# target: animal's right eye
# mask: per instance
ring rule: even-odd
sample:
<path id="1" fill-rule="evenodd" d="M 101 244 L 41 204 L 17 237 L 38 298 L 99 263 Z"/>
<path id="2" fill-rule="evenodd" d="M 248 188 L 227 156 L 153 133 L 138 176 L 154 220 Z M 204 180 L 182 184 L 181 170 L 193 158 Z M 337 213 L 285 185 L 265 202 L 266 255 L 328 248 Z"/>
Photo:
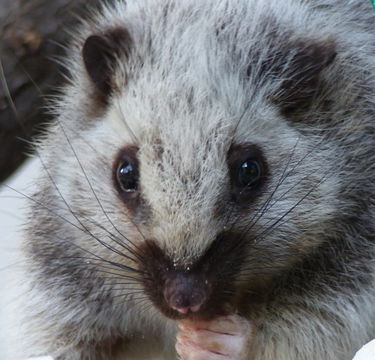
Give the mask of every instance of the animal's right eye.
<path id="1" fill-rule="evenodd" d="M 124 161 L 124 162 L 120 164 L 117 170 L 116 177 L 118 183 L 122 191 L 127 192 L 136 192 L 138 188 L 138 172 L 135 165 L 133 165 L 128 161 Z"/>
<path id="2" fill-rule="evenodd" d="M 140 189 L 139 180 L 139 164 L 137 156 L 138 148 L 134 146 L 129 146 L 122 149 L 115 160 L 113 167 L 113 180 L 116 188 L 123 199 L 126 202 L 131 199 L 135 199 L 139 193 Z"/>

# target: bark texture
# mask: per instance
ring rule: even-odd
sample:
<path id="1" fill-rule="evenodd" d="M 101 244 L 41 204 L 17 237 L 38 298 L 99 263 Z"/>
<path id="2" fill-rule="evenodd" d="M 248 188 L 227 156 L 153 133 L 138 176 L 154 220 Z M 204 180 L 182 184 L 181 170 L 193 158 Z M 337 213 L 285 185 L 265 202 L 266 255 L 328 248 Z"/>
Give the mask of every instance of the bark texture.
<path id="1" fill-rule="evenodd" d="M 67 31 L 75 25 L 78 17 L 86 12 L 88 6 L 93 7 L 99 4 L 100 0 L 89 1 L 77 0 L 1 0 L 0 15 L 0 157 L 0 183 L 9 176 L 20 166 L 31 149 L 29 142 L 48 124 L 50 117 L 43 108 L 46 99 L 62 82 L 62 70 L 55 59 L 64 54 L 63 46 L 69 41 Z"/>

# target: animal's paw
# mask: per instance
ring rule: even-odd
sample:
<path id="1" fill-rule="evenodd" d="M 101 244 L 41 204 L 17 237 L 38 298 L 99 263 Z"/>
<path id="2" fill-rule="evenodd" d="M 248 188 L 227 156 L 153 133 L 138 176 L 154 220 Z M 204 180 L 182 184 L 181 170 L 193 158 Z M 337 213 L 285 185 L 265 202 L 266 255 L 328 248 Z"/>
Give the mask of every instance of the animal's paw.
<path id="1" fill-rule="evenodd" d="M 237 315 L 230 315 L 216 318 L 210 321 L 194 320 L 184 320 L 179 323 L 179 327 L 180 331 L 177 336 L 176 350 L 182 360 L 244 360 L 249 358 L 252 334 L 253 330 L 249 321 Z"/>

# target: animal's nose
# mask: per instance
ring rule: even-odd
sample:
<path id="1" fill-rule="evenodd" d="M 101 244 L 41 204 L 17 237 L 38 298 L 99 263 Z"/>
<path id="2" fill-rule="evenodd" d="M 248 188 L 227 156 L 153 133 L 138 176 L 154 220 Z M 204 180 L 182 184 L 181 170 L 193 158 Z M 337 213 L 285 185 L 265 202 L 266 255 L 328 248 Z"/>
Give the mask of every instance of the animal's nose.
<path id="1" fill-rule="evenodd" d="M 173 273 L 169 275 L 165 282 L 163 292 L 164 298 L 169 307 L 177 311 L 182 314 L 186 314 L 190 312 L 195 312 L 199 311 L 207 300 L 207 288 L 205 283 L 201 277 L 197 274 L 185 273 L 181 272 L 179 273 Z"/>

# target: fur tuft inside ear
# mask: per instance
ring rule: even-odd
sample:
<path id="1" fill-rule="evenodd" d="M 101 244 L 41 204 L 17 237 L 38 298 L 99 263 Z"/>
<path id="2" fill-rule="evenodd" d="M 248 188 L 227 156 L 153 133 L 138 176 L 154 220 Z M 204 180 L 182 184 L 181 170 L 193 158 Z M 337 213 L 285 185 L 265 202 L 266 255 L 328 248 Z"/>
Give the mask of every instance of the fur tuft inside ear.
<path id="1" fill-rule="evenodd" d="M 128 58 L 131 45 L 131 38 L 127 30 L 123 28 L 120 28 L 109 31 L 104 34 L 89 36 L 85 42 L 82 51 L 82 56 L 86 70 L 97 91 L 106 98 L 114 91 L 114 86 L 112 80 L 113 71 L 117 60 L 121 55 L 125 55 L 125 58 Z"/>
<path id="2" fill-rule="evenodd" d="M 291 52 L 286 57 L 287 61 L 282 67 L 281 75 L 282 81 L 277 93 L 273 100 L 279 105 L 284 113 L 288 113 L 310 104 L 319 87 L 319 81 L 321 76 L 321 72 L 332 63 L 336 56 L 336 47 L 333 41 L 326 41 L 319 43 L 300 43 L 293 46 Z"/>

